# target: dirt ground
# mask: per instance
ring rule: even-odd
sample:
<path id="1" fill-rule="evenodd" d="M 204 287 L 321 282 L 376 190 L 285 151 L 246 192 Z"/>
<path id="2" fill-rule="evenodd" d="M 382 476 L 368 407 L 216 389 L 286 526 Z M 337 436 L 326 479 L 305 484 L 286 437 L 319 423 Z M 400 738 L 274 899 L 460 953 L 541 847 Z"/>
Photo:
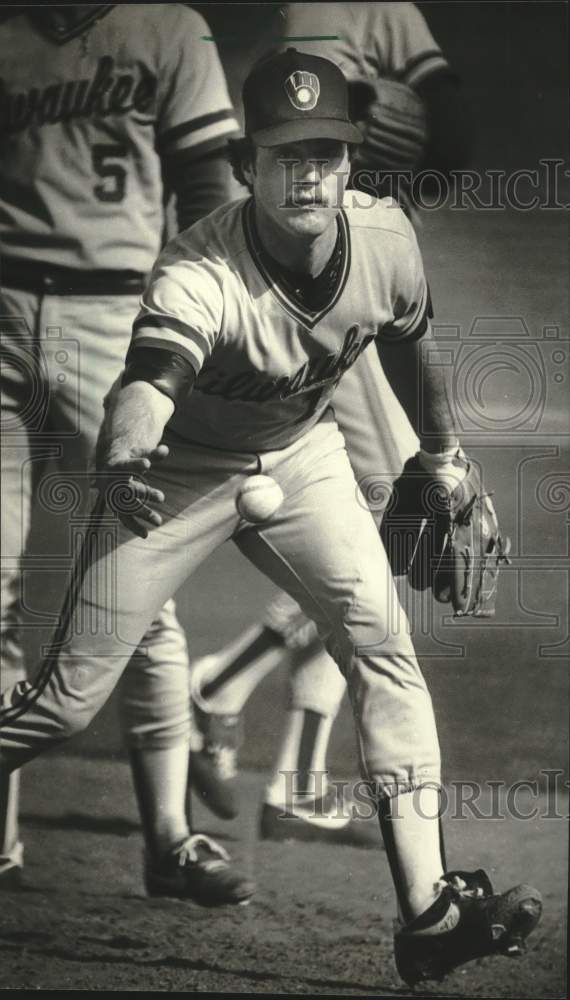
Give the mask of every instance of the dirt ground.
<path id="1" fill-rule="evenodd" d="M 142 878 L 141 842 L 126 763 L 78 759 L 61 755 L 38 761 L 27 769 L 24 782 L 23 827 L 27 856 L 24 888 L 2 895 L 0 926 L 0 986 L 5 990 L 93 990 L 391 996 L 409 995 L 397 977 L 392 956 L 393 896 L 385 857 L 377 844 L 375 820 L 366 821 L 362 847 L 257 842 L 256 827 L 262 774 L 248 771 L 240 779 L 243 805 L 240 818 L 228 824 L 214 819 L 199 805 L 194 809 L 197 828 L 217 836 L 245 872 L 255 876 L 259 890 L 248 907 L 210 911 L 185 902 L 145 899 Z M 428 992 L 434 996 L 544 998 L 565 997 L 566 826 L 563 819 L 545 818 L 553 809 L 539 800 L 521 806 L 521 813 L 536 808 L 541 816 L 528 821 L 458 819 L 447 822 L 449 862 L 466 866 L 484 866 L 500 890 L 518 880 L 522 872 L 544 893 L 544 917 L 521 959 L 494 958 L 471 963 Z"/>

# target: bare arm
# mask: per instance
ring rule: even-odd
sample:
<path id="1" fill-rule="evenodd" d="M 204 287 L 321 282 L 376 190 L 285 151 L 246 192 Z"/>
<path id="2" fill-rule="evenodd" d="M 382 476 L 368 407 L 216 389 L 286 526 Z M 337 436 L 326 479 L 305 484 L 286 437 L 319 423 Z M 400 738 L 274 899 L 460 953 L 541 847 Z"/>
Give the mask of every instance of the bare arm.
<path id="1" fill-rule="evenodd" d="M 174 411 L 174 403 L 171 399 L 148 382 L 142 381 L 135 381 L 123 387 L 111 397 L 107 406 L 105 417 L 97 451 L 97 467 L 100 468 L 130 459 L 147 457 L 159 446 L 166 424 Z"/>
<path id="2" fill-rule="evenodd" d="M 148 382 L 136 381 L 112 393 L 106 402 L 106 411 L 97 446 L 96 459 L 97 470 L 96 483 L 100 491 L 105 494 L 108 504 L 115 510 L 125 526 L 141 537 L 146 537 L 149 531 L 140 521 L 157 526 L 162 523 L 162 517 L 148 504 L 161 504 L 165 498 L 162 492 L 145 484 L 141 477 L 150 469 L 153 462 L 159 461 L 168 455 L 168 447 L 161 442 L 165 426 L 174 410 L 174 401 Z M 130 495 L 126 495 L 125 486 Z M 120 493 L 115 489 L 121 487 Z"/>
<path id="3" fill-rule="evenodd" d="M 452 397 L 448 365 L 442 365 L 437 346 L 430 329 L 421 340 L 399 343 L 377 342 L 379 356 L 387 378 L 419 438 L 421 448 L 428 452 L 436 453 L 457 447 L 458 439 L 452 405 Z"/>

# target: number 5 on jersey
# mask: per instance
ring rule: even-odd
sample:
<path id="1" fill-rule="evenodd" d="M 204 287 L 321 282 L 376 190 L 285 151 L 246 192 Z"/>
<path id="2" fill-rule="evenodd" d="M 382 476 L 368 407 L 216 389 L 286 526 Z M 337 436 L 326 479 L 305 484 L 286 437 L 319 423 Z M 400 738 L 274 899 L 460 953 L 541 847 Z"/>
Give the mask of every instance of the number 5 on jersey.
<path id="1" fill-rule="evenodd" d="M 98 201 L 109 203 L 121 203 L 125 197 L 126 189 L 127 172 L 125 166 L 117 161 L 127 159 L 128 151 L 126 145 L 118 144 L 97 144 L 92 147 L 92 163 L 95 173 L 102 179 L 102 183 L 96 184 L 93 189 Z"/>

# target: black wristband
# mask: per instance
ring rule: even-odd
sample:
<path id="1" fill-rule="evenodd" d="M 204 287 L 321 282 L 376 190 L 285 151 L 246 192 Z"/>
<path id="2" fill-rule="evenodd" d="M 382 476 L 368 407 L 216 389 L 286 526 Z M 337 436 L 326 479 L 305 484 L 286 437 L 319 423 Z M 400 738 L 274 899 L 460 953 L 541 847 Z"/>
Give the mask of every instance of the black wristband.
<path id="1" fill-rule="evenodd" d="M 178 406 L 191 392 L 196 376 L 194 369 L 190 363 L 185 357 L 170 350 L 152 347 L 134 346 L 129 350 L 121 383 L 123 387 L 135 381 L 143 381 L 147 382 L 166 395 Z"/>

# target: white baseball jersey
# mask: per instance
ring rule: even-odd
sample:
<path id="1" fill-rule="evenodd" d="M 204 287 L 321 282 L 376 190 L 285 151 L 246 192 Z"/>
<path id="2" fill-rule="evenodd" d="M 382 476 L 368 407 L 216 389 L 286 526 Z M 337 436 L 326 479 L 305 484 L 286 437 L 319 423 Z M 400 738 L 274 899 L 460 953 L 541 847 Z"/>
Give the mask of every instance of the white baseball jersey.
<path id="1" fill-rule="evenodd" d="M 283 34 L 286 44 L 291 44 L 300 50 L 327 58 L 337 63 L 349 81 L 367 79 L 373 80 L 382 76 L 398 79 L 412 87 L 434 72 L 448 67 L 447 62 L 432 35 L 422 14 L 414 4 L 403 2 L 381 3 L 348 3 L 331 5 L 324 3 L 298 3 L 288 4 L 284 13 Z"/>
<path id="2" fill-rule="evenodd" d="M 189 149 L 200 155 L 237 130 L 222 68 L 207 25 L 200 14 L 179 4 L 87 6 L 85 18 L 66 33 L 24 11 L 0 25 L 0 248 L 8 257 L 82 268 L 149 271 L 159 251 L 163 212 L 160 161 L 158 156 Z"/>
<path id="3" fill-rule="evenodd" d="M 282 448 L 296 440 L 321 418 L 342 375 L 376 337 L 405 340 L 421 336 L 426 329 L 429 298 L 420 254 L 412 226 L 394 202 L 348 192 L 338 219 L 342 250 L 341 262 L 329 300 L 319 311 L 308 310 L 280 280 L 278 270 L 261 246 L 253 223 L 254 205 L 252 198 L 224 205 L 171 242 L 159 257 L 143 299 L 132 337 L 135 345 L 173 349 L 188 360 L 198 375 L 193 392 L 176 410 L 170 426 L 189 440 L 224 450 L 258 451 Z"/>

